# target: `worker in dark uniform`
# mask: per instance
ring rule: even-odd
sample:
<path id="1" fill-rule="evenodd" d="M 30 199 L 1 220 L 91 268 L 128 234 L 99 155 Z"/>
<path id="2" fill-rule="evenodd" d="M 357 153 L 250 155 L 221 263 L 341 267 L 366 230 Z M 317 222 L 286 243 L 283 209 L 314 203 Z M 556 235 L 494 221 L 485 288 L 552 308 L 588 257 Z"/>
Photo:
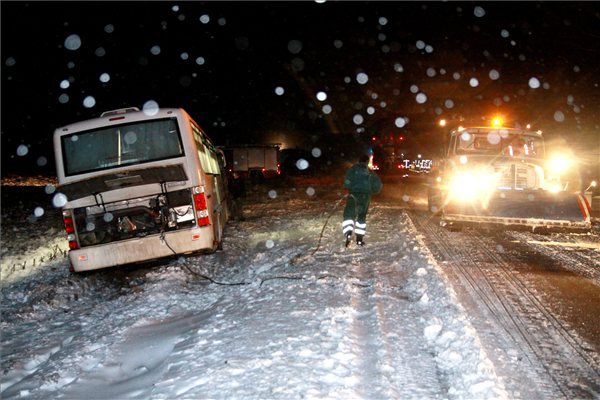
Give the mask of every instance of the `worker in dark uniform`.
<path id="1" fill-rule="evenodd" d="M 382 183 L 379 177 L 369 169 L 370 156 L 365 154 L 360 157 L 358 163 L 354 165 L 347 171 L 344 182 L 344 186 L 349 192 L 345 209 L 344 210 L 342 228 L 346 240 L 345 245 L 348 246 L 351 241 L 353 232 L 356 234 L 356 243 L 360 246 L 364 246 L 364 236 L 366 233 L 366 218 L 370 201 L 371 195 L 379 193 L 382 188 Z"/>

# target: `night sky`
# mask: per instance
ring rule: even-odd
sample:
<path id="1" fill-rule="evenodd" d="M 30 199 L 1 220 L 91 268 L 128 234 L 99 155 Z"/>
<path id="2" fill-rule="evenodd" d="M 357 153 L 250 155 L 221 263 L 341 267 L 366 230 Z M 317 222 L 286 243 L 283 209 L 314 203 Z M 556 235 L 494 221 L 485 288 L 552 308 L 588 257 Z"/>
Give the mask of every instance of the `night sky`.
<path id="1" fill-rule="evenodd" d="M 369 144 L 403 136 L 407 152 L 421 152 L 433 158 L 448 132 L 436 125 L 441 117 L 456 125 L 483 124 L 493 114 L 503 114 L 510 126 L 529 124 L 543 130 L 548 140 L 566 142 L 582 160 L 584 174 L 597 177 L 600 145 L 600 4 L 596 2 L 507 3 L 501 2 L 323 2 L 1 2 L 2 13 L 2 172 L 54 173 L 51 138 L 55 127 L 98 116 L 103 111 L 155 101 L 162 107 L 181 107 L 187 110 L 217 144 L 278 142 L 289 148 L 322 148 L 324 157 L 334 158 Z M 320 91 L 328 96 L 323 102 L 316 97 Z"/>

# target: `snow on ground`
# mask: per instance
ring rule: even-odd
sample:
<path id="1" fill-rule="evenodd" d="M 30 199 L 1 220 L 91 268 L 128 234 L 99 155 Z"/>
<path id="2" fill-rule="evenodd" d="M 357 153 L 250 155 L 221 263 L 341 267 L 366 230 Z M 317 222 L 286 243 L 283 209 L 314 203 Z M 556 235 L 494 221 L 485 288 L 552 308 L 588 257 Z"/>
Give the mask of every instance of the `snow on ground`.
<path id="1" fill-rule="evenodd" d="M 278 188 L 274 200 L 263 187 L 249 194 L 244 209 L 245 220 L 229 223 L 223 250 L 214 254 L 168 259 L 151 266 L 116 268 L 80 275 L 69 275 L 66 260 L 58 258 L 42 269 L 27 269 L 30 275 L 2 282 L 2 361 L 1 394 L 3 398 L 295 398 L 467 398 L 480 399 L 509 397 L 451 288 L 399 204 L 372 202 L 365 248 L 342 249 L 340 229 L 342 205 L 334 209 L 317 252 L 319 234 L 341 193 L 334 188 L 314 185 L 316 193 L 308 196 L 306 187 Z M 12 246 L 9 258 L 29 250 Z M 198 274 L 209 276 L 220 284 L 202 279 Z"/>

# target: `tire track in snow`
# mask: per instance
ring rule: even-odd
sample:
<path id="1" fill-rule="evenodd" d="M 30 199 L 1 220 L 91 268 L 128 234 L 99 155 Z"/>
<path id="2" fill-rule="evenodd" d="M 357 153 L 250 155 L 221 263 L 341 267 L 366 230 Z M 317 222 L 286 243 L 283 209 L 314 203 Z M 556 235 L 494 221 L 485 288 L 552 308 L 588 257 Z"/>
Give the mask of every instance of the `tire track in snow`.
<path id="1" fill-rule="evenodd" d="M 353 351 L 359 361 L 360 378 L 354 389 L 358 398 L 438 398 L 447 391 L 439 380 L 436 363 L 432 357 L 424 357 L 428 352 L 423 340 L 422 330 L 416 322 L 419 318 L 411 307 L 405 307 L 407 299 L 399 295 L 406 278 L 400 270 L 400 265 L 394 256 L 400 248 L 399 234 L 400 230 L 399 223 L 402 210 L 383 213 L 375 205 L 369 214 L 368 225 L 372 228 L 367 232 L 368 244 L 363 248 L 350 248 L 338 261 L 347 263 L 339 267 L 362 281 L 369 281 L 371 285 L 365 288 L 350 288 L 350 306 L 357 311 L 348 328 L 348 334 Z M 342 237 L 338 229 L 333 234 L 329 241 Z M 403 325 L 398 325 L 399 320 L 408 322 Z M 415 346 L 420 350 L 415 352 Z"/>
<path id="2" fill-rule="evenodd" d="M 569 243 L 573 243 L 577 240 L 577 236 L 565 235 L 558 236 L 559 241 L 554 241 L 555 237 L 550 237 L 543 235 L 526 232 L 505 232 L 507 236 L 523 243 L 538 253 L 548 257 L 552 257 L 561 261 L 563 267 L 588 278 L 595 284 L 600 286 L 600 251 L 596 249 L 582 249 L 570 250 L 560 247 L 541 244 L 544 243 L 558 243 L 562 242 Z M 585 236 L 584 239 L 588 239 L 583 243 L 592 244 L 598 244 L 596 241 L 588 242 L 591 238 Z M 532 243 L 533 240 L 538 243 Z"/>
<path id="3" fill-rule="evenodd" d="M 565 327 L 545 308 L 540 300 L 515 274 L 509 263 L 489 248 L 496 247 L 474 234 L 462 233 L 452 236 L 431 223 L 419 213 L 411 212 L 411 218 L 420 229 L 426 233 L 429 244 L 441 253 L 470 294 L 481 301 L 494 322 L 527 357 L 529 366 L 537 375 L 533 381 L 539 385 L 542 392 L 560 392 L 564 397 L 575 398 L 592 396 L 598 393 L 598 364 L 585 354 L 585 349 L 578 345 Z M 552 382 L 544 382 L 544 376 L 548 376 Z M 456 241 L 459 234 L 461 242 Z"/>

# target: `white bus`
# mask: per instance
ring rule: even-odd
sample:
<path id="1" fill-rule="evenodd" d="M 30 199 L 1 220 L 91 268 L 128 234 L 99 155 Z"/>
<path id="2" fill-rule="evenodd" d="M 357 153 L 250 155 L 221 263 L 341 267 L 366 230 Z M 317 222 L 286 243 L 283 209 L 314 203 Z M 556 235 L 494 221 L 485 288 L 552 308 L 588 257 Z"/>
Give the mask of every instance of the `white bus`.
<path id="1" fill-rule="evenodd" d="M 63 218 L 70 248 L 69 259 L 72 270 L 78 272 L 149 260 L 177 254 L 186 254 L 199 251 L 214 251 L 220 247 L 224 227 L 229 217 L 223 154 L 213 144 L 197 123 L 182 109 L 160 109 L 150 115 L 135 108 L 127 108 L 103 113 L 100 118 L 79 122 L 56 129 L 53 137 L 58 183 L 57 191 L 65 195 L 67 201 L 63 208 Z"/>

